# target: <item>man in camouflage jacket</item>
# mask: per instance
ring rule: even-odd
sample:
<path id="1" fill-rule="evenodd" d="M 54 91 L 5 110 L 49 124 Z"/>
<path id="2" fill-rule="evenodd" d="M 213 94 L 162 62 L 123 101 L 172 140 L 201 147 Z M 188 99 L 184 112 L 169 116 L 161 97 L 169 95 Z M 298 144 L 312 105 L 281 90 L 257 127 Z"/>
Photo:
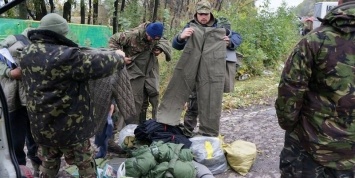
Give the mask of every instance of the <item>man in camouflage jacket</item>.
<path id="1" fill-rule="evenodd" d="M 355 165 L 355 61 L 354 52 L 355 54 L 355 45 L 353 40 L 355 29 L 355 2 L 340 5 L 329 12 L 322 21 L 322 25 L 308 34 L 298 43 L 286 62 L 285 67 L 283 71 L 278 89 L 278 96 L 275 104 L 279 125 L 286 131 L 284 147 L 280 155 L 280 166 L 282 177 L 344 177 L 353 178 Z"/>
<path id="2" fill-rule="evenodd" d="M 94 135 L 96 124 L 93 116 L 95 113 L 90 96 L 89 85 L 89 80 L 102 78 L 110 75 L 124 66 L 124 54 L 121 50 L 115 51 L 107 51 L 81 48 L 76 44 L 64 36 L 68 33 L 69 27 L 65 19 L 57 14 L 51 13 L 43 17 L 38 28 L 28 33 L 28 37 L 33 43 L 25 47 L 21 55 L 20 64 L 23 76 L 22 80 L 25 88 L 27 100 L 27 108 L 31 124 L 31 130 L 35 140 L 39 145 L 39 155 L 42 161 L 40 177 L 55 177 L 60 167 L 62 154 L 68 164 L 74 164 L 78 167 L 80 177 L 88 177 L 97 178 L 96 169 L 90 142 L 89 138 Z"/>

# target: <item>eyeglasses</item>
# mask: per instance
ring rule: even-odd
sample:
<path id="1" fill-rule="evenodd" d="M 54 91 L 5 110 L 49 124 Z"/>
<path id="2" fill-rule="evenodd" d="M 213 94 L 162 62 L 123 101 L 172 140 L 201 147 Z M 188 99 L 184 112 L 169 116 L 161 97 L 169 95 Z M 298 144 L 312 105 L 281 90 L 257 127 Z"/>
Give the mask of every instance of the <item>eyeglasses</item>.
<path id="1" fill-rule="evenodd" d="M 208 16 L 210 14 L 208 13 L 197 13 L 198 15 L 203 16 Z"/>

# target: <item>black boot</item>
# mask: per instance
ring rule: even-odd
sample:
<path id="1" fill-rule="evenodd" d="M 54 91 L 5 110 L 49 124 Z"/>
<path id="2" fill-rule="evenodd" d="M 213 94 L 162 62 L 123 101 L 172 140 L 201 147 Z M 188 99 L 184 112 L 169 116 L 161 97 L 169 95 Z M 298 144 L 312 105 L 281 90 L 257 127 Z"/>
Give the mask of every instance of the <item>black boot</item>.
<path id="1" fill-rule="evenodd" d="M 145 110 L 143 111 L 141 111 L 139 118 L 139 123 L 141 124 L 145 122 L 146 120 L 147 111 Z"/>

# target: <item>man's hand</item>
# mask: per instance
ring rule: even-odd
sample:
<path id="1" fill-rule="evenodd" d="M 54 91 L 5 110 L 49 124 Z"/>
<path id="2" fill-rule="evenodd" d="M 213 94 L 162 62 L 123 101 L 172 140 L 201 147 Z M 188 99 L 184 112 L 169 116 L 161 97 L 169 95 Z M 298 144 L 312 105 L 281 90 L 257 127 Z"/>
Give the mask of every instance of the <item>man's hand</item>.
<path id="1" fill-rule="evenodd" d="M 10 78 L 12 79 L 16 79 L 17 80 L 21 79 L 22 75 L 21 68 L 17 67 L 17 68 L 11 70 L 10 73 Z"/>
<path id="2" fill-rule="evenodd" d="M 125 64 L 130 64 L 132 61 L 133 60 L 129 57 L 126 57 L 124 58 Z"/>
<path id="3" fill-rule="evenodd" d="M 118 54 L 120 56 L 124 57 L 124 60 L 125 64 L 130 64 L 132 61 L 130 57 L 126 57 L 124 52 L 121 50 L 117 50 L 115 51 L 117 55 Z"/>
<path id="4" fill-rule="evenodd" d="M 188 38 L 194 33 L 194 29 L 190 27 L 189 28 L 185 28 L 182 33 L 181 33 L 179 38 L 183 40 L 187 39 Z"/>
<path id="5" fill-rule="evenodd" d="M 162 50 L 158 48 L 154 48 L 153 51 L 154 55 L 157 56 L 161 53 L 162 53 Z"/>
<path id="6" fill-rule="evenodd" d="M 125 57 L 125 53 L 121 50 L 117 50 L 115 51 L 117 55 L 119 55 L 123 57 Z"/>
<path id="7" fill-rule="evenodd" d="M 230 42 L 230 38 L 228 36 L 224 36 L 223 39 L 226 43 L 226 46 L 229 46 Z"/>

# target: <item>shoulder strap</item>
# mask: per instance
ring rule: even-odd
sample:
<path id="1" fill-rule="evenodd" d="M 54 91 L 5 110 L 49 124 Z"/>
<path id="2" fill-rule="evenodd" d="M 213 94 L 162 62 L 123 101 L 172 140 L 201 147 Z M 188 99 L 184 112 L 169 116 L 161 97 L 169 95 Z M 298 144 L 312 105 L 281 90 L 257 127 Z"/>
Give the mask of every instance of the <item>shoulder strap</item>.
<path id="1" fill-rule="evenodd" d="M 25 36 L 21 34 L 17 34 L 19 35 L 14 35 L 17 41 L 19 41 L 23 42 L 24 45 L 29 45 L 31 43 L 29 39 Z"/>

